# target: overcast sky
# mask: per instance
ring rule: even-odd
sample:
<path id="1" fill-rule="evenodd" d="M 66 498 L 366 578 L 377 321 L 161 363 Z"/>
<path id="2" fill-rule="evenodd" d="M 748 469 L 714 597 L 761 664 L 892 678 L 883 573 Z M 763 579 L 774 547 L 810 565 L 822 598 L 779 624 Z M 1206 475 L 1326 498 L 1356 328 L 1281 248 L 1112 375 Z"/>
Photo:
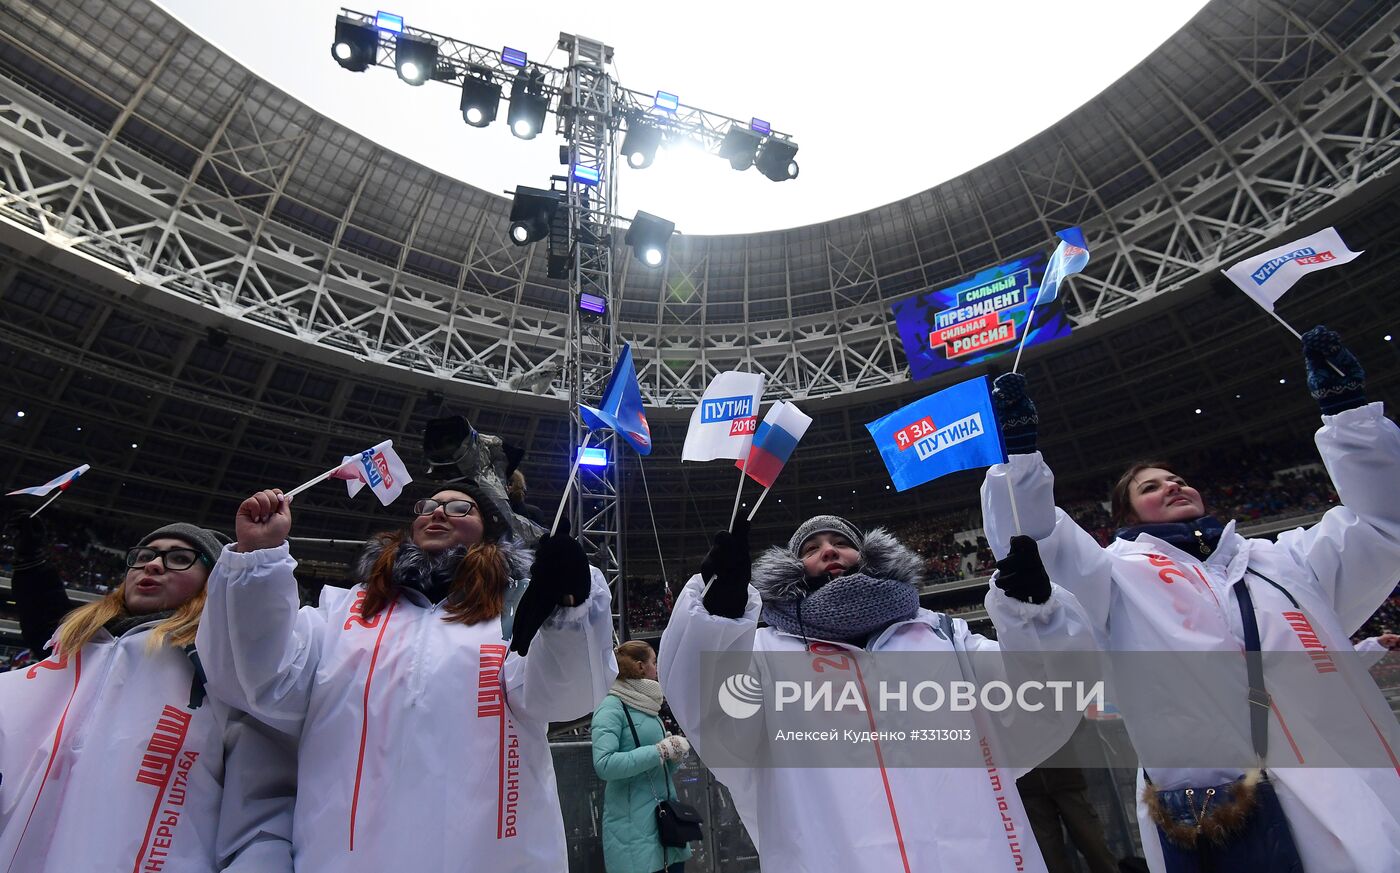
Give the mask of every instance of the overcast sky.
<path id="1" fill-rule="evenodd" d="M 840 6 L 757 0 L 708 0 L 699 4 L 645 3 L 570 4 L 548 0 L 524 3 L 403 0 L 382 8 L 404 15 L 407 24 L 491 48 L 510 46 L 528 52 L 531 59 L 562 66 L 566 56 L 551 51 L 561 30 L 601 40 L 615 48 L 613 73 L 622 85 L 642 92 L 676 92 L 684 103 L 739 118 L 762 117 L 799 143 L 800 178 L 775 184 L 752 169 L 739 174 L 715 156 L 663 150 L 649 169 L 620 169 L 616 211 L 625 215 L 641 209 L 675 220 L 679 232 L 695 234 L 745 233 L 814 223 L 872 208 L 933 186 L 1002 153 L 1063 117 L 1136 65 L 1205 5 L 1201 0 L 1058 0 L 987 0 L 953 3 L 942 0 L 865 0 Z M 470 128 L 461 121 L 457 89 L 439 82 L 411 88 L 385 68 L 354 74 L 340 68 L 329 54 L 338 4 L 321 0 L 242 0 L 237 4 L 192 0 L 157 0 L 196 31 L 264 78 L 312 107 L 400 154 L 496 194 L 520 184 L 548 188 L 548 176 L 558 173 L 558 139 L 549 131 L 528 142 L 513 138 L 505 123 L 505 108 L 490 128 Z M 376 6 L 351 6 L 372 14 Z"/>

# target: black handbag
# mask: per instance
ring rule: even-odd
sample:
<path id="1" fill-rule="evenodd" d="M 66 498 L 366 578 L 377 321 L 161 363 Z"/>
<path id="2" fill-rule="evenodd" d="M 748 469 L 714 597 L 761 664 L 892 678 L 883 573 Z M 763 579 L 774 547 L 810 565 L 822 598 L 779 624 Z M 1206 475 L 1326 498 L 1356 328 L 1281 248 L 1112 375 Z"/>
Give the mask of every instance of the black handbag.
<path id="1" fill-rule="evenodd" d="M 1263 766 L 1268 750 L 1268 720 L 1270 697 L 1265 687 L 1260 653 L 1260 637 L 1248 584 L 1241 578 L 1234 586 L 1242 618 L 1245 641 L 1252 746 L 1261 765 L 1234 782 L 1215 786 L 1157 791 L 1145 773 L 1144 800 L 1159 835 L 1165 867 L 1169 873 L 1197 873 L 1219 870 L 1235 873 L 1303 873 L 1300 855 L 1274 788 Z M 1299 609 L 1296 599 L 1281 585 L 1251 569 L 1247 570 L 1281 591 Z"/>
<path id="2" fill-rule="evenodd" d="M 659 841 L 664 847 L 685 848 L 690 841 L 703 839 L 703 819 L 693 806 L 669 797 L 665 799 L 657 798 L 653 789 L 653 797 L 657 804 L 655 812 L 657 823 Z M 621 703 L 637 748 L 641 748 L 639 737 L 628 706 Z"/>

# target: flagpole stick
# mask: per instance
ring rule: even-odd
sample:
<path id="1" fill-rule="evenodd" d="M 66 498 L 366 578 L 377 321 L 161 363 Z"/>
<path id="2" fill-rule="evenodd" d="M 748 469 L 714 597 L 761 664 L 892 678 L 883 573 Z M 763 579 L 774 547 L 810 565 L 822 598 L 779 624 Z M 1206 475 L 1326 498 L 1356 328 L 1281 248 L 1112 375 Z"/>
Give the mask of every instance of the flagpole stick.
<path id="1" fill-rule="evenodd" d="M 732 531 L 736 520 L 743 487 L 746 474 L 741 470 L 735 496 L 728 529 Z"/>
<path id="2" fill-rule="evenodd" d="M 582 450 L 587 447 L 591 435 L 591 431 L 586 434 L 584 442 L 576 451 L 576 457 L 571 469 L 562 497 L 550 530 L 550 535 L 553 536 L 557 530 L 569 498 L 582 457 Z"/>
<path id="3" fill-rule="evenodd" d="M 1007 473 L 1005 478 L 1016 535 L 1021 535 L 1023 532 L 1021 525 L 1014 491 L 1011 481 L 1010 470 L 1008 466 Z"/>
<path id="4" fill-rule="evenodd" d="M 756 502 L 755 506 L 748 515 L 747 520 L 752 521 L 764 499 L 771 489 L 769 485 L 762 493 Z"/>
<path id="5" fill-rule="evenodd" d="M 285 492 L 283 498 L 291 498 L 317 484 L 328 479 L 344 465 L 343 463 L 298 486 L 289 492 Z"/>
<path id="6" fill-rule="evenodd" d="M 1272 309 L 1266 309 L 1280 324 L 1301 342 L 1303 337 L 1276 312 Z M 1329 366 L 1340 376 L 1345 378 L 1345 374 L 1332 362 L 1328 361 Z"/>
<path id="7" fill-rule="evenodd" d="M 29 518 L 34 518 L 45 508 L 57 499 L 63 492 L 63 490 L 59 490 L 30 515 Z"/>
<path id="8" fill-rule="evenodd" d="M 1018 346 L 1017 353 L 1013 364 L 1012 373 L 1018 372 L 1019 363 L 1024 347 L 1026 341 L 1029 335 L 1035 307 L 1038 301 L 1040 291 L 1040 287 L 1038 286 L 1034 297 L 1030 306 L 1027 311 L 1027 316 L 1022 337 Z"/>

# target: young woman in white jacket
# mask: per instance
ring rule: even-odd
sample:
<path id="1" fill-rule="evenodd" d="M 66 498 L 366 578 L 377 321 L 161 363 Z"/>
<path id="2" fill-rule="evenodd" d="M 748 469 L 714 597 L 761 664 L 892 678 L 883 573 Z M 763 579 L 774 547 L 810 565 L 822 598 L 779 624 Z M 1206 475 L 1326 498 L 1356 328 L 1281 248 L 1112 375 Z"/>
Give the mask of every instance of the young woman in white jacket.
<path id="1" fill-rule="evenodd" d="M 567 867 L 565 836 L 547 737 L 548 723 L 587 716 L 606 693 L 617 671 L 612 651 L 610 598 L 605 582 L 567 531 L 540 540 L 510 644 L 502 639 L 501 613 L 507 586 L 525 580 L 527 556 L 510 543 L 506 521 L 470 488 L 453 484 L 415 503 L 410 527 L 372 539 L 359 565 L 358 584 L 348 590 L 326 587 L 318 607 L 298 609 L 293 560 L 285 540 L 291 524 L 291 502 L 276 491 L 261 491 L 242 502 L 236 518 L 237 543 L 224 551 L 210 579 L 207 617 L 198 638 L 212 694 L 301 739 L 293 842 L 298 871 L 350 873 L 391 870 L 563 873 Z"/>
<path id="2" fill-rule="evenodd" d="M 1114 488 L 1113 507 L 1121 529 L 1106 549 L 1054 505 L 1053 476 L 1035 447 L 1038 416 L 1019 375 L 1001 376 L 993 393 L 1010 460 L 989 469 L 981 493 L 987 537 L 998 555 L 1017 534 L 1034 536 L 1053 577 L 1077 594 L 1107 652 L 1151 652 L 1162 668 L 1141 681 L 1119 682 L 1122 715 L 1146 771 L 1138 815 L 1149 866 L 1158 873 L 1214 863 L 1235 873 L 1285 870 L 1275 852 L 1287 854 L 1288 833 L 1257 833 L 1236 824 L 1231 838 L 1218 843 L 1175 829 L 1164 833 L 1150 816 L 1160 792 L 1193 792 L 1195 806 L 1185 831 L 1195 831 L 1207 790 L 1216 789 L 1216 808 L 1227 799 L 1217 786 L 1255 781 L 1261 744 L 1266 754 L 1263 764 L 1305 873 L 1394 873 L 1400 869 L 1400 745 L 1395 718 L 1348 638 L 1390 594 L 1400 571 L 1400 429 L 1384 416 L 1381 403 L 1365 403 L 1362 367 L 1334 333 L 1319 326 L 1303 336 L 1309 384 L 1324 413 L 1315 441 L 1342 503 L 1312 526 L 1283 532 L 1276 540 L 1247 539 L 1208 515 L 1199 491 L 1161 463 L 1134 464 Z M 1262 719 L 1251 722 L 1253 705 L 1244 659 L 1236 657 L 1246 646 L 1245 615 L 1253 615 L 1264 660 Z M 1199 767 L 1166 761 L 1185 741 L 1219 762 Z M 1364 757 L 1365 767 L 1338 766 L 1342 750 Z M 1284 676 L 1270 674 L 1271 668 L 1316 664 Z M 1262 742 L 1255 738 L 1255 724 L 1268 726 Z M 1120 666 L 1138 663 L 1131 657 L 1111 659 Z M 1160 654 L 1215 652 L 1211 657 Z M 1275 652 L 1297 652 L 1291 663 Z"/>
<path id="3" fill-rule="evenodd" d="M 1014 767 L 1006 759 L 1007 739 L 992 727 L 969 736 L 965 747 L 976 759 L 973 766 L 894 765 L 909 749 L 870 747 L 869 766 L 823 766 L 818 753 L 792 767 L 724 760 L 733 723 L 716 703 L 716 689 L 706 682 L 707 654 L 751 653 L 791 667 L 796 655 L 773 658 L 771 653 L 809 653 L 813 679 L 867 676 L 881 664 L 909 663 L 907 653 L 944 653 L 923 663 L 929 668 L 968 660 L 981 675 L 960 675 L 962 681 L 1006 680 L 1001 653 L 1032 639 L 1031 651 L 1092 649 L 1087 622 L 1074 598 L 1044 575 L 1031 542 L 1003 567 L 986 600 L 1001 643 L 971 632 L 966 623 L 919 607 L 922 560 L 881 528 L 865 532 L 838 516 L 817 516 L 800 526 L 785 546 L 772 547 L 751 567 L 746 523 L 716 536 L 714 547 L 679 596 L 660 645 L 660 681 L 676 717 L 699 755 L 729 789 L 764 869 L 811 873 L 1020 873 L 1046 870 L 1013 782 L 1067 741 L 1081 715 L 1073 710 L 1050 715 L 1021 736 Z M 775 732 L 764 725 L 749 738 L 767 744 Z M 872 731 L 886 726 L 871 720 Z"/>
<path id="4" fill-rule="evenodd" d="M 294 753 L 290 740 L 207 696 L 194 641 L 206 598 L 206 579 L 227 537 L 189 524 L 172 524 L 151 532 L 126 554 L 127 572 L 121 586 L 101 600 L 80 607 L 63 619 L 54 637 L 52 656 L 26 669 L 0 674 L 0 872 L 21 873 L 124 870 L 199 873 L 227 870 L 270 873 L 292 870 L 290 848 Z M 38 585 L 62 589 L 55 572 Z"/>

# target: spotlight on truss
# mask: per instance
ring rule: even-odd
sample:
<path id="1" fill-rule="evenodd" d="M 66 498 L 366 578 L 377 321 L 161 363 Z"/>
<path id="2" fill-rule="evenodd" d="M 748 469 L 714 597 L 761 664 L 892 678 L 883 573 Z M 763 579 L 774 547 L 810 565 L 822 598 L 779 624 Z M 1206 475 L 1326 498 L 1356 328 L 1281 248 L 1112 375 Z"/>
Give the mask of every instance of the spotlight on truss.
<path id="1" fill-rule="evenodd" d="M 727 159 L 733 169 L 743 171 L 753 166 L 761 138 L 758 134 L 737 125 L 730 127 L 722 142 L 718 153 L 719 157 Z"/>
<path id="2" fill-rule="evenodd" d="M 640 120 L 629 120 L 627 132 L 624 136 L 621 151 L 630 166 L 635 169 L 647 168 L 653 162 L 662 134 L 659 127 Z"/>
<path id="3" fill-rule="evenodd" d="M 473 67 L 463 78 L 460 106 L 464 121 L 471 126 L 481 128 L 488 126 L 496 118 L 502 93 L 501 85 L 494 82 L 489 71 L 479 67 Z"/>
<path id="4" fill-rule="evenodd" d="M 416 86 L 421 85 L 433 77 L 438 58 L 438 46 L 434 41 L 401 33 L 396 39 L 395 63 L 399 77 L 406 83 Z"/>
<path id="5" fill-rule="evenodd" d="M 564 199 L 564 192 L 517 186 L 509 218 L 510 222 L 509 233 L 512 242 L 519 247 L 544 239 L 549 235 L 552 222 Z"/>
<path id="6" fill-rule="evenodd" d="M 518 73 L 512 85 L 508 114 L 508 122 L 514 135 L 522 139 L 532 139 L 542 130 L 548 107 L 548 99 L 544 92 L 543 73 L 537 69 L 532 73 L 528 73 L 524 70 Z"/>
<path id="7" fill-rule="evenodd" d="M 631 247 L 635 256 L 648 267 L 658 267 L 665 263 L 670 239 L 675 229 L 675 223 L 643 211 L 638 211 L 627 232 L 624 243 Z"/>
<path id="8" fill-rule="evenodd" d="M 350 17 L 341 15 L 336 18 L 335 36 L 332 48 L 332 55 L 343 68 L 355 72 L 362 72 L 375 63 L 378 44 L 378 34 L 375 28 Z"/>
<path id="9" fill-rule="evenodd" d="M 794 158 L 799 146 L 791 141 L 768 137 L 759 149 L 754 162 L 761 173 L 773 181 L 784 181 L 798 177 L 799 167 Z"/>

